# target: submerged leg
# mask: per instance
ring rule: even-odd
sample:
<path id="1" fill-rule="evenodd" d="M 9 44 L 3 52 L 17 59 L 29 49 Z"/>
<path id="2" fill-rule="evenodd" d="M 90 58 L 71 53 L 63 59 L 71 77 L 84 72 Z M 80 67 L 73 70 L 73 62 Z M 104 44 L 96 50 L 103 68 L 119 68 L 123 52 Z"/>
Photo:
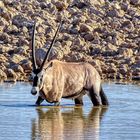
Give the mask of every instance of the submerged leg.
<path id="1" fill-rule="evenodd" d="M 43 99 L 42 99 L 39 95 L 38 98 L 36 102 L 36 105 L 40 106 L 39 105 L 45 100 Z"/>
<path id="2" fill-rule="evenodd" d="M 100 94 L 95 90 L 92 88 L 89 90 L 89 95 L 92 102 L 94 106 L 97 106 L 102 105 Z"/>
<path id="3" fill-rule="evenodd" d="M 54 102 L 54 106 L 60 106 L 60 102 Z"/>
<path id="4" fill-rule="evenodd" d="M 103 106 L 104 105 L 109 105 L 109 103 L 107 97 L 104 92 L 101 86 L 100 93 L 100 94 Z"/>
<path id="5" fill-rule="evenodd" d="M 79 97 L 74 99 L 75 103 L 75 105 L 83 105 L 83 96 L 81 96 Z"/>

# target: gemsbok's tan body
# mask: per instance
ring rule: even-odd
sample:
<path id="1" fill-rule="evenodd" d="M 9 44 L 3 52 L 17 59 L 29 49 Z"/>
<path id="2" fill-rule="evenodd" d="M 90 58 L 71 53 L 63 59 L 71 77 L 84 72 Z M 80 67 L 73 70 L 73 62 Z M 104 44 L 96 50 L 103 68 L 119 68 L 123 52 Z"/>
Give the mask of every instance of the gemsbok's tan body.
<path id="1" fill-rule="evenodd" d="M 70 98 L 75 100 L 75 104 L 80 105 L 84 104 L 83 103 L 82 98 L 85 93 L 88 94 L 94 106 L 103 105 L 108 105 L 108 101 L 102 89 L 101 83 L 101 79 L 99 74 L 96 70 L 91 64 L 83 62 L 78 63 L 66 62 L 55 60 L 48 61 L 48 57 L 51 49 L 55 40 L 57 32 L 59 31 L 60 26 L 59 26 L 56 33 L 54 38 L 53 39 L 51 46 L 48 51 L 41 66 L 37 68 L 35 57 L 34 41 L 35 31 L 33 32 L 32 54 L 33 56 L 33 86 L 31 92 L 34 95 L 39 94 L 38 98 L 36 102 L 37 105 L 40 105 L 43 100 L 46 100 L 47 102 L 54 103 L 58 106 L 62 98 Z M 83 91 L 88 91 L 86 92 Z"/>

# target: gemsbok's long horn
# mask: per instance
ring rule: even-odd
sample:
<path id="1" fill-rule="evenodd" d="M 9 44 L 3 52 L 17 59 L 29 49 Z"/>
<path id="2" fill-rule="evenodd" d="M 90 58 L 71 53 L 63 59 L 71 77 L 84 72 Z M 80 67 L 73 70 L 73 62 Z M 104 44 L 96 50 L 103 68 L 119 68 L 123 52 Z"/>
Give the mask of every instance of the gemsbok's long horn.
<path id="1" fill-rule="evenodd" d="M 56 39 L 57 34 L 59 31 L 63 23 L 62 19 L 61 21 L 54 36 L 49 48 L 46 54 L 44 59 L 40 68 L 41 71 L 45 63 L 48 59 L 53 46 Z"/>
<path id="2" fill-rule="evenodd" d="M 33 70 L 36 70 L 37 68 L 36 58 L 35 53 L 35 34 L 36 26 L 36 22 L 34 22 L 32 36 L 32 58 Z"/>

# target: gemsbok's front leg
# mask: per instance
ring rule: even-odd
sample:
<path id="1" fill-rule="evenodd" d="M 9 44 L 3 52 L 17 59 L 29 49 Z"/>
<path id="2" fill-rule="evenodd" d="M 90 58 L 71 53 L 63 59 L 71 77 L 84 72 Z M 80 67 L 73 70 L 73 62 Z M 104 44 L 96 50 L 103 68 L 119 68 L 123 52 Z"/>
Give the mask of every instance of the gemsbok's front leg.
<path id="1" fill-rule="evenodd" d="M 39 106 L 44 100 L 42 97 L 38 96 L 38 98 L 36 102 L 36 105 Z"/>

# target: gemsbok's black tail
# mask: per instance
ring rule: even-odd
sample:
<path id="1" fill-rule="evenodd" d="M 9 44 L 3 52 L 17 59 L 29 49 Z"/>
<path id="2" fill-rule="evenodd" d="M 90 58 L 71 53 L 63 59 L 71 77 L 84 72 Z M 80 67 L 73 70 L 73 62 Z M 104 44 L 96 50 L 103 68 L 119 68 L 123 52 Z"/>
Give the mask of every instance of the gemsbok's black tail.
<path id="1" fill-rule="evenodd" d="M 101 86 L 100 95 L 102 101 L 102 105 L 109 105 L 109 103 L 107 97 L 104 92 L 102 88 Z"/>

